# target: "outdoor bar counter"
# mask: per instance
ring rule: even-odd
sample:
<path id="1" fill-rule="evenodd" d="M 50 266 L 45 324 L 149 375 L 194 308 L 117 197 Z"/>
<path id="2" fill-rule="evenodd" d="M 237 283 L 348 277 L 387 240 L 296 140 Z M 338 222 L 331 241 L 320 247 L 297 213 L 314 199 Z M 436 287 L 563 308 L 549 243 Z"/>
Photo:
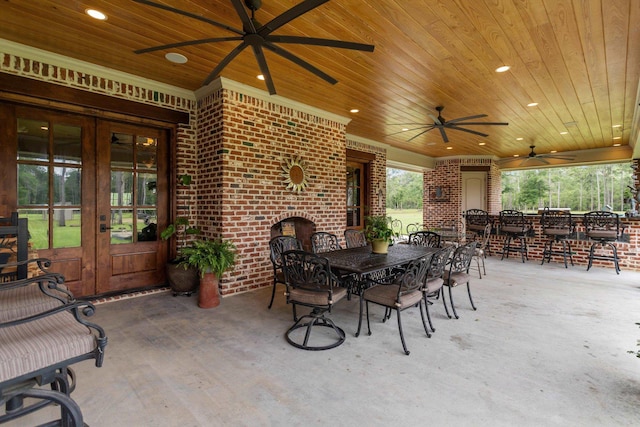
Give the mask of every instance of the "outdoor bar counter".
<path id="1" fill-rule="evenodd" d="M 621 226 L 625 226 L 624 233 L 621 240 L 616 243 L 621 271 L 628 270 L 640 271 L 640 217 L 627 217 L 620 215 Z M 585 237 L 585 229 L 583 223 L 582 215 L 574 214 L 572 218 L 576 228 L 575 234 L 568 240 L 571 245 L 575 267 L 587 267 L 589 251 L 593 241 Z M 527 239 L 529 262 L 541 262 L 545 243 L 548 241 L 548 237 L 542 234 L 542 227 L 540 223 L 541 215 L 531 214 L 525 216 L 532 226 L 532 231 Z M 506 236 L 499 230 L 499 215 L 490 215 L 494 225 L 490 242 L 490 249 L 493 256 L 501 256 L 503 244 Z M 609 267 L 615 272 L 613 262 L 600 260 L 593 260 L 593 266 Z M 562 256 L 553 255 L 550 262 L 564 263 Z M 510 258 L 521 260 L 519 255 L 510 254 Z M 554 243 L 554 249 L 559 249 L 562 244 Z M 608 255 L 612 252 L 608 250 Z"/>

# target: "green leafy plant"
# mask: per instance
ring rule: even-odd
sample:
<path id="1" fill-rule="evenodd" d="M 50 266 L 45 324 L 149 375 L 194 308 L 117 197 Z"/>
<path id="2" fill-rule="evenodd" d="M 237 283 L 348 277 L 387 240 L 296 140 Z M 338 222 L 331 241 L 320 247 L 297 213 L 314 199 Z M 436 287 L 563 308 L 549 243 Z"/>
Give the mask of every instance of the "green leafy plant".
<path id="1" fill-rule="evenodd" d="M 160 235 L 163 240 L 167 240 L 173 237 L 177 238 L 178 248 L 178 261 L 182 256 L 182 249 L 185 247 L 188 235 L 196 235 L 201 233 L 200 228 L 189 226 L 189 219 L 186 217 L 177 217 L 174 223 L 168 225 L 160 234 Z"/>
<path id="2" fill-rule="evenodd" d="M 236 247 L 232 242 L 218 239 L 212 240 L 197 240 L 193 242 L 191 246 L 183 248 L 181 252 L 182 258 L 179 264 L 186 269 L 189 266 L 196 267 L 199 271 L 202 278 L 206 272 L 213 272 L 219 279 L 223 273 L 235 265 Z"/>
<path id="3" fill-rule="evenodd" d="M 382 215 L 365 216 L 365 223 L 364 234 L 368 241 L 377 240 L 385 240 L 391 242 L 391 238 L 398 235 L 391 228 L 389 224 L 389 217 Z"/>

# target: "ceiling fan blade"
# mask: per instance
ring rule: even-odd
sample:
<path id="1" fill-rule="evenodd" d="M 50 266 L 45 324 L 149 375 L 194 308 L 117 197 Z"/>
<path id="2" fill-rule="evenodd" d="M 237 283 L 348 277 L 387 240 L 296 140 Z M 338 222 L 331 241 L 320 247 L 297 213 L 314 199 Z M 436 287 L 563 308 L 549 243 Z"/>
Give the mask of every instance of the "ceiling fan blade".
<path id="1" fill-rule="evenodd" d="M 227 41 L 237 41 L 242 40 L 242 37 L 233 36 L 235 37 L 212 38 L 196 40 L 181 42 L 158 46 L 142 49 L 134 51 L 135 54 L 141 54 L 146 53 L 179 47 L 195 45 L 218 42 Z"/>
<path id="2" fill-rule="evenodd" d="M 336 84 L 337 80 L 322 71 L 314 66 L 298 57 L 283 49 L 271 43 L 265 42 L 263 46 L 271 51 L 296 64 L 317 76 L 322 79 L 331 84 Z"/>
<path id="3" fill-rule="evenodd" d="M 249 33 L 256 34 L 256 29 L 253 22 L 249 16 L 241 0 L 231 0 L 231 2 L 241 20 L 244 29 Z"/>
<path id="4" fill-rule="evenodd" d="M 447 136 L 443 126 L 439 126 L 438 128 L 445 143 L 448 143 L 449 141 L 448 137 Z"/>
<path id="5" fill-rule="evenodd" d="M 428 128 L 430 128 L 426 130 L 430 130 L 433 129 L 433 125 L 425 125 L 427 126 L 422 126 L 415 128 L 404 130 L 399 131 L 389 134 L 385 135 L 387 136 L 391 136 L 396 135 L 402 133 L 409 133 L 418 130 Z"/>
<path id="6" fill-rule="evenodd" d="M 485 114 L 478 114 L 480 115 L 476 115 L 458 118 L 456 119 L 450 120 L 446 123 L 457 123 L 461 121 L 474 119 L 479 118 L 487 117 L 487 115 Z"/>
<path id="7" fill-rule="evenodd" d="M 274 43 L 284 43 L 297 44 L 321 46 L 355 50 L 362 51 L 373 52 L 375 47 L 373 45 L 329 39 L 307 37 L 274 35 L 272 36 L 265 37 L 265 40 Z"/>
<path id="8" fill-rule="evenodd" d="M 240 53 L 249 45 L 243 41 L 227 55 L 212 71 L 202 84 L 205 86 L 218 76 L 225 67 Z"/>
<path id="9" fill-rule="evenodd" d="M 253 46 L 252 44 L 252 48 L 260 69 L 262 74 L 264 77 L 270 95 L 275 95 L 276 93 L 275 87 L 265 58 L 264 53 L 261 46 Z"/>
<path id="10" fill-rule="evenodd" d="M 458 125 L 464 125 L 462 126 L 473 125 L 508 125 L 508 123 L 504 122 L 465 122 L 463 123 L 458 123 Z M 454 120 L 447 122 L 447 124 L 450 124 L 454 122 Z"/>
<path id="11" fill-rule="evenodd" d="M 543 154 L 535 156 L 538 158 L 559 159 L 557 160 L 575 160 L 575 156 L 566 155 L 546 154 Z"/>
<path id="12" fill-rule="evenodd" d="M 433 114 L 428 114 L 428 117 L 432 119 L 434 122 L 434 124 L 441 125 L 442 125 L 442 124 L 439 119 L 432 115 Z"/>
<path id="13" fill-rule="evenodd" d="M 242 36 L 244 32 L 235 28 L 229 26 L 207 18 L 185 11 L 151 1 L 147 0 L 134 0 L 135 2 L 171 12 L 192 18 L 209 24 L 217 27 L 222 28 L 235 33 Z"/>
<path id="14" fill-rule="evenodd" d="M 445 126 L 446 128 L 456 130 L 465 132 L 481 136 L 486 137 L 489 135 L 479 132 L 473 130 L 467 129 L 460 127 L 453 125 L 455 126 Z"/>
<path id="15" fill-rule="evenodd" d="M 291 21 L 321 5 L 329 1 L 330 0 L 305 0 L 276 17 L 272 20 L 258 29 L 257 32 L 260 36 L 264 37 Z"/>
<path id="16" fill-rule="evenodd" d="M 435 127 L 431 127 L 431 128 L 425 130 L 415 135 L 407 140 L 407 142 L 409 142 L 427 132 L 433 129 Z"/>
<path id="17" fill-rule="evenodd" d="M 410 122 L 406 123 L 387 123 L 387 125 L 394 126 L 433 126 L 433 124 L 429 124 L 414 122 Z"/>

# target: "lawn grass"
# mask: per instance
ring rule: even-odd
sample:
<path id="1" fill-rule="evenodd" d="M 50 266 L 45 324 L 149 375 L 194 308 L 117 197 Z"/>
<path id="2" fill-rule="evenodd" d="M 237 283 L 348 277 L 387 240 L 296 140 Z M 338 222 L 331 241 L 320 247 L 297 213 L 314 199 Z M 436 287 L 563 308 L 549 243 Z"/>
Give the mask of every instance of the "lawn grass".
<path id="1" fill-rule="evenodd" d="M 416 223 L 423 224 L 423 213 L 422 209 L 386 209 L 386 215 L 392 217 L 390 218 L 401 220 L 403 228 L 403 233 L 406 233 L 406 226 L 409 224 Z"/>

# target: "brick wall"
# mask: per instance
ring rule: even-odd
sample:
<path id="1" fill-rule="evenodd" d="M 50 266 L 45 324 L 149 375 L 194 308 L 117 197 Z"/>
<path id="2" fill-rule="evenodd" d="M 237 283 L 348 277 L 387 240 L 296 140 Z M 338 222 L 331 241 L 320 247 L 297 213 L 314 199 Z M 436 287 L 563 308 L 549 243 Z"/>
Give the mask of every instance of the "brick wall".
<path id="1" fill-rule="evenodd" d="M 272 225 L 288 217 L 302 217 L 314 222 L 317 230 L 328 231 L 342 237 L 345 225 L 346 125 L 335 121 L 232 90 L 222 89 L 199 100 L 198 111 L 197 165 L 198 223 L 206 237 L 221 236 L 234 242 L 238 248 L 237 267 L 223 278 L 222 294 L 232 294 L 272 285 L 272 274 L 268 246 Z M 285 188 L 282 165 L 293 156 L 305 161 L 309 184 L 304 191 L 297 193 Z M 372 147 L 360 147 L 361 150 L 376 151 L 380 157 L 372 168 L 376 177 L 385 177 L 384 166 L 386 162 L 383 151 Z"/>

